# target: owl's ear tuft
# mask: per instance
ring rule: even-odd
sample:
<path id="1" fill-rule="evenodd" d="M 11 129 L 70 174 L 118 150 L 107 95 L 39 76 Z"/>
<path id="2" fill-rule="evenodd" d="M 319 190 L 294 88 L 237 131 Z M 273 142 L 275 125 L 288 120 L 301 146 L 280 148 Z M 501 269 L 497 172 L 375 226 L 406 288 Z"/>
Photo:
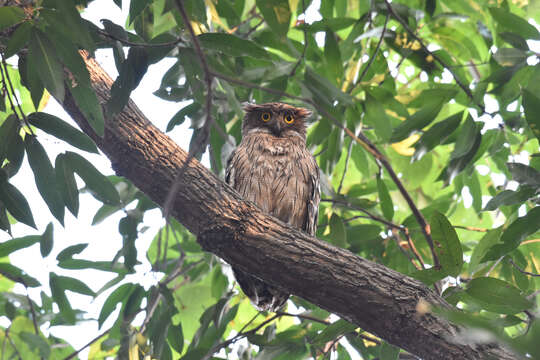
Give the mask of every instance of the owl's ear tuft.
<path id="1" fill-rule="evenodd" d="M 251 112 L 259 110 L 262 108 L 261 105 L 259 105 L 251 103 L 246 102 L 242 104 L 243 106 L 243 110 L 246 112 Z"/>
<path id="2" fill-rule="evenodd" d="M 312 111 L 308 109 L 302 108 L 296 108 L 295 111 L 295 118 L 304 119 L 305 119 L 311 116 L 312 115 Z"/>

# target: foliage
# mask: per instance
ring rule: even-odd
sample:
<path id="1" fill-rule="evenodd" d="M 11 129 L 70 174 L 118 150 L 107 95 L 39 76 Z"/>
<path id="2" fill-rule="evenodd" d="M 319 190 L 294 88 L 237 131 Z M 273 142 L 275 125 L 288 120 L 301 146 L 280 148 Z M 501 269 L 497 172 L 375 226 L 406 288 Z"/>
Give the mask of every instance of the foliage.
<path id="1" fill-rule="evenodd" d="M 0 102 L 0 229 L 9 235 L 15 222 L 27 224 L 27 235 L 2 242 L 0 313 L 7 320 L 0 333 L 4 357 L 61 359 L 75 353 L 66 340 L 42 333 L 41 328 L 78 325 L 85 313 L 71 306 L 71 292 L 99 298 L 106 289 L 114 289 L 105 300 L 98 320 L 100 327 L 112 315 L 117 321 L 89 347 L 93 360 L 120 353 L 126 358 L 194 359 L 218 357 L 270 359 L 326 358 L 331 352 L 346 360 L 357 352 L 365 358 L 397 359 L 400 350 L 299 298 L 292 298 L 287 313 L 258 314 L 235 285 L 226 264 L 202 251 L 193 236 L 174 220 L 157 234 L 146 255 L 156 272 L 164 274 L 161 281 L 148 289 L 124 279 L 145 256 L 137 253 L 136 241 L 144 227 L 143 215 L 156 206 L 124 178 L 103 176 L 86 157 L 97 148 L 87 136 L 55 116 L 40 111 L 49 94 L 62 101 L 66 85 L 98 135 L 103 133 L 105 117 L 120 112 L 150 65 L 167 57 L 175 60 L 153 95 L 185 105 L 164 126 L 169 131 L 186 121 L 192 122 L 192 151 L 208 140 L 211 169 L 220 176 L 232 143 L 239 143 L 243 102 L 285 101 L 311 108 L 315 114 L 308 132 L 308 145 L 317 156 L 324 184 L 317 237 L 418 279 L 440 291 L 446 300 L 464 311 L 443 312 L 451 320 L 483 331 L 519 352 L 540 358 L 537 296 L 540 288 L 540 151 L 540 67 L 538 57 L 539 30 L 540 11 L 526 1 L 455 0 L 451 1 L 322 1 L 319 21 L 306 21 L 305 12 L 311 0 L 184 1 L 187 23 L 175 0 L 112 2 L 107 6 L 129 6 L 129 19 L 123 28 L 105 19 L 101 28 L 78 15 L 89 1 L 42 0 L 24 9 L 9 5 L 0 8 L 0 47 L 2 54 L 2 98 Z M 8 255 L 38 243 L 44 259 L 54 247 L 53 226 L 63 226 L 66 209 L 77 217 L 80 191 L 88 191 L 103 205 L 94 216 L 94 224 L 119 211 L 124 213 L 117 227 L 124 245 L 106 261 L 84 258 L 85 243 L 63 248 L 56 258 L 59 268 L 72 270 L 72 277 L 50 273 L 49 288 L 10 263 Z M 93 53 L 98 49 L 111 49 L 119 72 L 108 103 L 102 108 L 90 86 L 90 79 L 78 49 Z M 32 214 L 23 189 L 10 183 L 26 158 L 34 174 L 37 187 L 51 214 Z M 113 273 L 116 277 L 95 292 L 77 278 L 77 272 L 90 269 Z M 41 130 L 80 150 L 65 152 L 50 160 Z M 14 291 L 14 283 L 43 289 L 39 302 Z M 52 224 L 38 232 L 33 217 L 49 217 Z M 142 311 L 146 318 L 142 324 L 133 320 Z M 188 27 L 192 27 L 201 51 L 196 46 Z M 76 177 L 84 182 L 85 188 L 78 187 Z"/>

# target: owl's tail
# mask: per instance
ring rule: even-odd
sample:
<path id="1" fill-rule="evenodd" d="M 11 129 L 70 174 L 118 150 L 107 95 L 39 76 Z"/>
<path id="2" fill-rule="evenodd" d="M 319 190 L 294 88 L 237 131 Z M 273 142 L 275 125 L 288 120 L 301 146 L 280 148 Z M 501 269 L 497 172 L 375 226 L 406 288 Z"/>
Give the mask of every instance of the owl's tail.
<path id="1" fill-rule="evenodd" d="M 233 272 L 238 283 L 243 291 L 257 309 L 261 311 L 269 311 L 276 312 L 282 307 L 283 307 L 290 295 L 282 291 L 271 285 L 266 283 L 251 275 L 243 271 L 237 269 L 233 267 Z"/>

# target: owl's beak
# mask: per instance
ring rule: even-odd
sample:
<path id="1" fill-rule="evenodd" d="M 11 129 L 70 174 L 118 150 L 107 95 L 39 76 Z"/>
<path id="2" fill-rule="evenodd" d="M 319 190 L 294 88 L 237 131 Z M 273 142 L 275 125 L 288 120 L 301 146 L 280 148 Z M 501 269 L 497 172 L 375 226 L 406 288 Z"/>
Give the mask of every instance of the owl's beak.
<path id="1" fill-rule="evenodd" d="M 272 124 L 274 125 L 271 127 L 272 132 L 276 137 L 280 137 L 282 130 L 281 124 L 280 121 L 276 121 Z"/>

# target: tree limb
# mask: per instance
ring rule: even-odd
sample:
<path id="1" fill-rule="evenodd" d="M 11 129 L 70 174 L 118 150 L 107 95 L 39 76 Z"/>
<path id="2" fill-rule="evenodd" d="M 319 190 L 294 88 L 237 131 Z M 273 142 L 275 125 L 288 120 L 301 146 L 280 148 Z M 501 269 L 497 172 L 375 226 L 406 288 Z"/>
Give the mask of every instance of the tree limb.
<path id="1" fill-rule="evenodd" d="M 517 357 L 496 344 L 482 345 L 461 345 L 453 340 L 459 329 L 446 320 L 431 313 L 419 313 L 416 308 L 420 300 L 436 307 L 450 308 L 449 304 L 420 282 L 379 264 L 368 261 L 344 249 L 336 247 L 308 235 L 260 211 L 253 202 L 248 202 L 195 159 L 186 164 L 189 155 L 148 121 L 132 101 L 114 118 L 106 120 L 104 137 L 100 138 L 94 133 L 68 91 L 62 105 L 84 132 L 91 136 L 111 162 L 116 173 L 130 180 L 158 204 L 163 205 L 170 187 L 176 180 L 181 183 L 170 213 L 196 236 L 204 249 L 219 256 L 231 264 L 287 291 L 303 298 L 424 359 L 517 359 Z M 112 80 L 93 59 L 86 59 L 93 86 L 101 102 L 105 104 L 109 97 Z"/>

